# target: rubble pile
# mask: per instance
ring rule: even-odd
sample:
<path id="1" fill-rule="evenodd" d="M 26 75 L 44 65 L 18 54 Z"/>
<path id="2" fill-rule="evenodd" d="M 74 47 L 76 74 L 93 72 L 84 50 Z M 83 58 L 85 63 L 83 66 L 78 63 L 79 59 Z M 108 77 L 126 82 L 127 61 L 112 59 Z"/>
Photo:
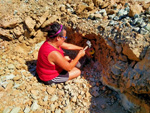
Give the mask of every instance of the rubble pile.
<path id="1" fill-rule="evenodd" d="M 20 111 L 25 113 L 32 112 L 41 112 L 45 113 L 54 112 L 58 113 L 63 112 L 94 112 L 99 111 L 107 113 L 108 106 L 113 109 L 116 104 L 122 113 L 131 112 L 150 112 L 149 101 L 147 98 L 150 98 L 150 60 L 150 3 L 149 1 L 111 0 L 72 0 L 50 1 L 42 0 L 2 1 L 0 2 L 0 62 L 2 66 L 0 68 L 0 111 L 7 113 L 16 113 Z M 92 42 L 92 47 L 95 51 L 93 57 L 88 58 L 89 60 L 82 71 L 82 78 L 80 77 L 64 84 L 62 84 L 47 86 L 38 82 L 34 76 L 35 72 L 38 50 L 45 39 L 46 34 L 40 30 L 47 25 L 55 21 L 61 23 L 67 27 L 68 37 L 67 41 L 84 47 L 88 39 Z M 99 103 L 98 98 L 107 95 L 109 97 L 107 104 L 105 102 Z M 118 103 L 120 103 L 127 111 L 123 110 Z"/>

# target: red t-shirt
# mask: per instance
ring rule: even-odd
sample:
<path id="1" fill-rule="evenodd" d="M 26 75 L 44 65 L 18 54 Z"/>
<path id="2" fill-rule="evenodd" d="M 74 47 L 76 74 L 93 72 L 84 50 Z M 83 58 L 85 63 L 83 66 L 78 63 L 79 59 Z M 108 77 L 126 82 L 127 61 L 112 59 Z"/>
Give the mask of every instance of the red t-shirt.
<path id="1" fill-rule="evenodd" d="M 60 47 L 60 50 L 57 49 L 52 46 L 47 42 L 49 41 L 45 41 L 39 50 L 37 64 L 36 70 L 39 77 L 42 81 L 48 81 L 53 79 L 58 76 L 60 72 L 62 72 L 63 69 L 57 65 L 55 65 L 51 64 L 48 60 L 48 56 L 52 51 L 56 51 L 60 52 L 64 57 L 64 53 L 62 49 Z"/>

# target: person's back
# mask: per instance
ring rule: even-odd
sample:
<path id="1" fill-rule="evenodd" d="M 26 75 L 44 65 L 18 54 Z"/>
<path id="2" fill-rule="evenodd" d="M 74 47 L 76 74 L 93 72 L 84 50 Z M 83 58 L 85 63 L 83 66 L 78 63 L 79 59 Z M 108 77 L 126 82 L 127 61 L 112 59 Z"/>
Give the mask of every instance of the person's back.
<path id="1" fill-rule="evenodd" d="M 63 50 L 61 49 L 59 50 L 55 48 L 49 44 L 48 45 L 48 41 L 45 41 L 41 47 L 38 54 L 38 57 L 36 70 L 38 75 L 40 79 L 44 81 L 48 81 L 58 76 L 59 74 L 63 69 L 57 65 L 55 65 L 51 64 L 48 60 L 48 56 L 52 51 L 56 51 L 60 52 L 64 57 Z"/>

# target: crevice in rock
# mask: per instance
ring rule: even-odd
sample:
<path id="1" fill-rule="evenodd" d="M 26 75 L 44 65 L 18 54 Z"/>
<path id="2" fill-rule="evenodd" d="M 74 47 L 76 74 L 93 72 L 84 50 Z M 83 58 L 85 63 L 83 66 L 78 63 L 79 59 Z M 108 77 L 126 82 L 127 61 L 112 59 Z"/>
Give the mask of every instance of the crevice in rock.
<path id="1" fill-rule="evenodd" d="M 117 44 L 111 40 L 108 39 L 100 35 L 94 34 L 84 34 L 80 33 L 75 30 L 71 29 L 69 29 L 67 30 L 69 39 L 66 41 L 72 43 L 85 47 L 86 45 L 86 41 L 89 40 L 90 40 L 92 44 L 91 48 L 93 48 L 94 52 L 95 52 L 91 59 L 87 54 L 85 58 L 86 59 L 85 62 L 83 62 L 84 67 L 88 66 L 92 64 L 91 62 L 95 62 L 98 61 L 99 63 L 99 65 L 97 65 L 98 71 L 102 73 L 100 76 L 101 82 L 102 84 L 107 86 L 111 89 L 118 92 L 119 93 L 121 92 L 122 94 L 120 95 L 126 95 L 129 100 L 127 99 L 128 100 L 124 100 L 124 98 L 120 97 L 122 100 L 122 104 L 125 101 L 128 103 L 128 101 L 133 102 L 133 106 L 129 106 L 131 107 L 130 109 L 128 105 L 127 109 L 131 112 L 133 111 L 137 112 L 136 110 L 137 108 L 141 110 L 142 112 L 144 106 L 148 106 L 144 108 L 147 110 L 145 111 L 149 111 L 148 105 L 149 107 L 149 102 L 148 97 L 149 99 L 149 94 L 135 94 L 133 88 L 134 90 L 134 86 L 132 86 L 133 82 L 130 86 L 128 82 L 129 81 L 125 81 L 127 82 L 123 83 L 124 80 L 129 80 L 130 81 L 129 79 L 124 79 L 125 72 L 126 73 L 128 73 L 126 76 L 126 77 L 131 79 L 131 76 L 135 77 L 138 75 L 133 74 L 132 76 L 132 72 L 129 73 L 128 70 L 129 68 L 134 71 L 137 69 L 133 70 L 135 69 L 139 62 L 128 58 L 126 55 L 121 52 L 119 53 L 117 50 Z M 137 101 L 142 101 L 143 105 L 141 103 L 139 104 L 135 103 L 137 102 L 132 98 L 133 93 L 134 94 L 133 98 L 135 98 L 139 100 Z M 144 52 L 144 55 L 146 54 L 148 47 L 147 47 L 141 52 L 141 56 Z M 130 96 L 125 93 L 123 93 L 127 91 L 128 92 L 130 92 Z M 123 44 L 121 46 L 123 49 Z M 144 58 L 144 56 L 143 56 L 140 58 Z M 125 105 L 124 105 L 125 107 L 127 106 Z M 112 43 L 113 45 L 110 44 Z"/>

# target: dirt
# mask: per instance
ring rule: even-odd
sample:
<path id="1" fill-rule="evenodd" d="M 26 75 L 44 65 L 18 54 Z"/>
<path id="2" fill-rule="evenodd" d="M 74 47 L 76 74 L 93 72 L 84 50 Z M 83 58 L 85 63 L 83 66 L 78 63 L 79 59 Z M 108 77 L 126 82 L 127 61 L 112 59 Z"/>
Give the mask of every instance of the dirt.
<path id="1" fill-rule="evenodd" d="M 103 37 L 98 35 L 93 33 L 93 32 L 97 33 L 97 29 L 99 24 L 107 23 L 107 17 L 103 17 L 103 23 L 102 21 L 96 24 L 92 20 L 86 19 L 88 15 L 97 10 L 96 3 L 94 4 L 91 3 L 92 0 L 83 0 L 84 3 L 89 4 L 88 8 L 85 4 L 80 5 L 83 1 L 77 0 L 49 0 L 51 1 L 43 0 L 0 0 L 0 19 L 1 23 L 6 23 L 10 21 L 14 18 L 19 18 L 21 25 L 25 33 L 17 36 L 12 32 L 16 25 L 15 26 L 11 25 L 5 28 L 3 25 L 3 30 L 11 30 L 7 32 L 11 38 L 15 38 L 11 40 L 8 38 L 1 36 L 0 45 L 0 60 L 2 65 L 0 75 L 1 79 L 2 77 L 8 75 L 13 74 L 18 77 L 12 80 L 5 81 L 0 87 L 0 97 L 2 97 L 0 104 L 0 113 L 6 109 L 12 109 L 16 106 L 20 106 L 20 111 L 21 113 L 29 106 L 31 107 L 34 100 L 31 93 L 30 88 L 32 88 L 37 90 L 39 86 L 44 89 L 39 89 L 39 91 L 43 91 L 47 95 L 46 88 L 52 86 L 46 86 L 39 83 L 34 76 L 38 50 L 39 46 L 35 46 L 44 40 L 39 36 L 43 36 L 40 30 L 38 30 L 42 28 L 36 28 L 36 26 L 32 32 L 28 31 L 26 26 L 23 25 L 24 21 L 26 17 L 31 16 L 34 21 L 39 22 L 39 18 L 48 10 L 50 15 L 48 17 L 52 15 L 58 16 L 57 21 L 62 22 L 62 24 L 66 24 L 71 27 L 71 30 L 68 26 L 68 35 L 70 38 L 66 41 L 77 44 L 81 46 L 86 46 L 85 42 L 89 39 L 91 40 L 93 45 L 98 53 L 94 54 L 94 57 L 90 56 L 86 56 L 82 63 L 82 71 L 81 78 L 79 78 L 80 81 L 85 80 L 87 81 L 85 83 L 88 88 L 91 98 L 87 98 L 90 104 L 89 108 L 83 107 L 83 111 L 80 105 L 76 108 L 79 108 L 80 110 L 76 112 L 82 113 L 86 112 L 95 113 L 130 113 L 123 108 L 121 100 L 118 93 L 112 89 L 109 88 L 99 80 L 103 79 L 101 75 L 102 71 L 102 65 L 98 64 L 98 59 L 103 65 L 103 67 L 107 67 L 108 62 L 111 58 L 116 57 L 111 46 L 107 45 L 104 43 L 106 40 L 96 37 Z M 54 104 L 56 106 L 56 110 L 59 108 L 58 105 L 61 101 L 56 102 L 52 103 L 48 101 L 46 104 L 41 102 L 43 100 L 39 99 L 42 109 L 33 111 L 30 111 L 36 113 L 38 112 L 43 113 L 47 112 L 47 113 L 51 112 L 50 104 Z M 26 85 L 19 87 L 17 91 L 13 89 L 14 85 L 16 88 L 18 84 L 20 85 L 24 81 Z M 24 105 L 22 102 L 26 100 L 25 96 L 27 96 L 26 92 L 30 94 L 29 99 Z M 100 7 L 107 7 L 109 1 L 103 1 L 107 2 Z M 81 84 L 74 83 L 72 80 L 69 85 L 75 84 L 74 85 L 80 86 Z M 56 85 L 55 88 L 59 89 L 59 87 L 65 87 L 65 85 L 60 86 Z M 107 26 L 101 26 L 102 30 Z M 103 57 L 110 55 L 108 59 Z M 6 81 L 10 84 L 5 85 Z M 72 9 L 73 9 L 73 12 L 68 11 Z M 124 4 L 123 0 L 120 4 Z M 80 26 L 80 30 L 78 30 L 78 26 Z M 32 84 L 36 84 L 35 88 Z M 49 95 L 49 99 L 53 95 Z M 96 43 L 96 40 L 98 40 L 99 43 Z M 25 73 L 20 71 L 25 70 Z M 19 96 L 20 100 L 16 97 Z M 59 91 L 55 93 L 59 94 Z M 70 93 L 66 93 L 67 96 Z M 71 98 L 68 96 L 67 99 Z M 80 32 L 83 30 L 82 34 Z M 112 50 L 110 53 L 110 48 Z M 72 57 L 75 53 L 74 51 Z M 86 7 L 84 10 L 83 7 Z M 76 29 L 76 32 L 73 30 Z M 100 1 L 94 0 L 98 2 Z M 39 95 L 43 98 L 43 96 Z M 59 99 L 61 100 L 61 96 Z M 106 48 L 111 47 L 108 49 Z M 13 64 L 14 66 L 10 65 Z M 117 6 L 120 7 L 120 5 Z"/>

